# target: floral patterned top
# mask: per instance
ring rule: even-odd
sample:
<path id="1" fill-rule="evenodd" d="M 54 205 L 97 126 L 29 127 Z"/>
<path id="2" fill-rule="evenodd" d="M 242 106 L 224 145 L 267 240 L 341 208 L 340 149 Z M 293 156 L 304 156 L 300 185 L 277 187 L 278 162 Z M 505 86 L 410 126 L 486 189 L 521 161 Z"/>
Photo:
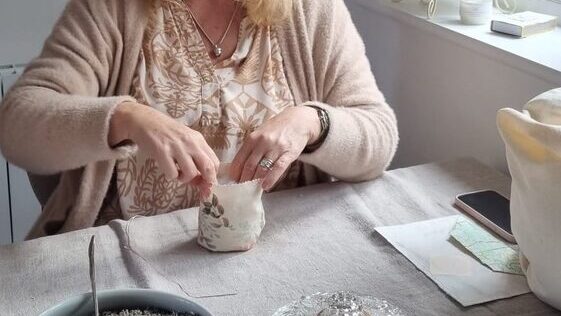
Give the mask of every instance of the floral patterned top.
<path id="1" fill-rule="evenodd" d="M 216 64 L 210 59 L 200 33 L 182 0 L 162 0 L 153 2 L 151 18 L 146 31 L 137 71 L 132 89 L 132 95 L 141 103 L 152 107 L 202 133 L 221 161 L 226 162 L 233 160 L 245 137 L 266 121 L 286 108 L 294 105 L 294 100 L 286 79 L 281 54 L 274 30 L 270 27 L 258 27 L 245 18 L 240 27 L 237 48 L 230 58 Z M 154 160 L 139 151 L 135 156 L 117 162 L 116 174 L 107 202 L 98 219 L 98 225 L 116 218 L 128 219 L 136 215 L 155 215 L 198 205 L 197 195 L 194 188 L 174 180 L 167 180 Z M 295 187 L 302 182 L 301 163 L 294 163 L 278 187 L 286 188 Z"/>

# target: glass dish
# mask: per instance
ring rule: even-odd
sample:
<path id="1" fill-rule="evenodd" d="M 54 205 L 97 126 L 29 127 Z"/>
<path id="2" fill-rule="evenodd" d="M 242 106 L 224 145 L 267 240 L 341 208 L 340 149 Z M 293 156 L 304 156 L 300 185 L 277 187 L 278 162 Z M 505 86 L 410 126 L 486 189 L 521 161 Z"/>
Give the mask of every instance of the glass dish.
<path id="1" fill-rule="evenodd" d="M 384 300 L 368 296 L 362 296 L 349 292 L 337 292 L 335 293 L 318 293 L 308 296 L 303 296 L 298 300 L 283 307 L 276 311 L 272 316 L 404 316 L 403 311 Z"/>

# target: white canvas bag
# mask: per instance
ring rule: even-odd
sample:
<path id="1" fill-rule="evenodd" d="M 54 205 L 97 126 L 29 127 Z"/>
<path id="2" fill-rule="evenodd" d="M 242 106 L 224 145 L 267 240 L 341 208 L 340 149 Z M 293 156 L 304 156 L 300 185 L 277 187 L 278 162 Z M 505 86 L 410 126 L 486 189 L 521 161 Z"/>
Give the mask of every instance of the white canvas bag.
<path id="1" fill-rule="evenodd" d="M 561 89 L 556 89 L 541 95 L 530 101 L 521 112 L 511 109 L 501 109 L 498 113 L 497 122 L 502 137 L 506 145 L 506 151 L 509 169 L 512 177 L 511 204 L 512 231 L 521 251 L 521 262 L 526 274 L 530 288 L 542 300 L 561 310 Z"/>
<path id="2" fill-rule="evenodd" d="M 247 251 L 255 245 L 265 224 L 265 214 L 261 198 L 263 192 L 260 179 L 242 183 L 235 183 L 229 177 L 229 164 L 222 164 L 218 174 L 218 184 L 213 187 L 210 197 L 201 201 L 199 212 L 199 229 L 198 244 L 207 249 L 218 252 L 239 251 Z"/>

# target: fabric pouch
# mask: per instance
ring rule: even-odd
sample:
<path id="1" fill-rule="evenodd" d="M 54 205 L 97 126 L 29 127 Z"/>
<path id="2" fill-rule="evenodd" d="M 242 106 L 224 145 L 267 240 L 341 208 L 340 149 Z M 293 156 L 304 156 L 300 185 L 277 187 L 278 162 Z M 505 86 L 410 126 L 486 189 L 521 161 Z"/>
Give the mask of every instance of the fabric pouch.
<path id="1" fill-rule="evenodd" d="M 561 262 L 561 247 L 559 243 L 561 237 L 561 88 L 543 94 L 528 102 L 522 112 L 511 109 L 502 109 L 498 112 L 497 121 L 500 133 L 505 143 L 509 169 L 512 177 L 511 200 L 511 223 L 513 234 L 520 248 L 520 260 L 530 288 L 541 300 L 561 310 L 561 270 L 559 266 Z"/>
<path id="2" fill-rule="evenodd" d="M 198 241 L 199 245 L 211 251 L 221 252 L 240 251 L 247 251 L 255 245 L 265 224 L 265 214 L 261 198 L 263 192 L 260 179 L 242 183 L 235 183 L 229 176 L 230 164 L 222 164 L 218 174 L 218 184 L 213 187 L 211 195 L 207 198 L 201 200 L 199 212 L 199 232 Z"/>

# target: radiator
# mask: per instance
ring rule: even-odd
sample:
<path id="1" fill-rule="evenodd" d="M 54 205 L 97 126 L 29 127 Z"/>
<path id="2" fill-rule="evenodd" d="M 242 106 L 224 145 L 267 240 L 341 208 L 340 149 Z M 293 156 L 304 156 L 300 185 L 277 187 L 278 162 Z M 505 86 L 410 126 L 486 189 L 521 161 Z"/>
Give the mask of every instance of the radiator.
<path id="1" fill-rule="evenodd" d="M 4 97 L 4 95 L 17 79 L 23 70 L 25 65 L 0 65 L 0 96 Z"/>
<path id="2" fill-rule="evenodd" d="M 23 170 L 7 163 L 4 158 L 0 155 L 0 244 L 7 244 L 23 240 L 25 236 L 39 215 L 41 208 L 30 185 L 27 173 Z M 0 100 L 23 72 L 23 65 L 6 65 L 0 67 Z"/>

